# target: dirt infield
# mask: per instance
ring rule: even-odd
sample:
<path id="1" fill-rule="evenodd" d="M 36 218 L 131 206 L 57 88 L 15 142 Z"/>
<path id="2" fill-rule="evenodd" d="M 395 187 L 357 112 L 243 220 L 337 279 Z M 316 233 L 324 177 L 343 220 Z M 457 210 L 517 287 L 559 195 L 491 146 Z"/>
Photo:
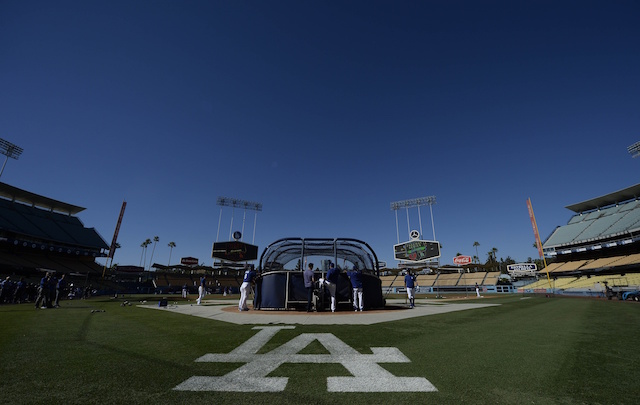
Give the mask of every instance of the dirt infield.
<path id="1" fill-rule="evenodd" d="M 169 305 L 165 307 L 159 307 L 155 305 L 140 305 L 138 307 L 161 310 L 237 324 L 246 324 L 263 325 L 267 324 L 334 325 L 342 324 L 367 325 L 417 317 L 433 315 L 451 312 L 495 306 L 500 304 L 487 304 L 478 302 L 450 303 L 440 301 L 434 302 L 416 302 L 415 308 L 411 309 L 403 305 L 403 299 L 399 302 L 390 301 L 385 309 L 356 312 L 347 310 L 334 312 L 312 312 L 289 310 L 259 310 L 239 311 L 236 304 L 229 305 L 231 301 L 215 300 L 210 300 L 201 305 Z"/>

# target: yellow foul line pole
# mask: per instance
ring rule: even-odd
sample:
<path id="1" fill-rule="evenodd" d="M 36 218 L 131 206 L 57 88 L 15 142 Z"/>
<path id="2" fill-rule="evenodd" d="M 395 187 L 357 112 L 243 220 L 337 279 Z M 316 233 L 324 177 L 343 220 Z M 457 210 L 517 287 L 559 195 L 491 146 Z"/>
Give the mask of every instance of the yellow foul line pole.
<path id="1" fill-rule="evenodd" d="M 542 248 L 542 244 L 540 240 L 537 224 L 533 210 L 530 198 L 527 201 L 527 205 L 535 237 L 539 255 L 543 261 L 544 265 L 544 271 L 545 269 L 550 289 L 552 289 L 549 273 L 547 269 L 546 259 L 545 259 Z"/>

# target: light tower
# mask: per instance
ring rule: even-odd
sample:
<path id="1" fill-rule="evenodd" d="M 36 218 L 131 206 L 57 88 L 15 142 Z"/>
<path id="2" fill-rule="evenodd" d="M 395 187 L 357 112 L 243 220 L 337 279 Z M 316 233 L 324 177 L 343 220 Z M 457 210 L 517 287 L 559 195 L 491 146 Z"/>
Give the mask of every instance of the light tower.
<path id="1" fill-rule="evenodd" d="M 224 206 L 228 206 L 232 207 L 232 213 L 230 227 L 229 240 L 231 240 L 233 224 L 233 213 L 235 208 L 244 208 L 242 231 L 241 233 L 244 234 L 244 226 L 246 215 L 246 211 L 247 209 L 256 211 L 254 218 L 253 237 L 252 244 L 255 240 L 255 233 L 257 217 L 257 212 L 262 210 L 262 204 L 260 203 L 252 202 L 234 198 L 218 197 L 217 201 L 217 205 L 221 206 L 218 226 L 218 230 L 216 238 L 216 243 L 218 240 L 220 228 L 220 224 L 222 217 L 222 210 Z"/>
<path id="2" fill-rule="evenodd" d="M 632 158 L 634 158 L 640 156 L 640 142 L 637 142 L 633 144 L 629 146 L 628 147 L 627 149 L 630 154 L 631 154 Z"/>
<path id="3" fill-rule="evenodd" d="M 422 229 L 422 225 L 420 209 L 421 206 L 429 205 L 430 209 L 432 229 L 433 233 L 433 240 L 436 240 L 435 232 L 435 228 L 433 220 L 433 216 L 432 207 L 436 202 L 436 196 L 427 196 L 429 197 L 424 197 L 400 201 L 394 202 L 391 203 L 391 210 L 395 211 L 396 219 L 396 223 L 398 244 L 399 242 L 400 244 L 399 237 L 398 220 L 397 211 L 402 208 L 405 208 L 407 213 L 407 224 L 409 233 L 411 232 L 409 222 L 409 217 L 408 208 L 418 207 L 418 214 L 420 230 L 420 235 L 423 235 Z"/>
<path id="4" fill-rule="evenodd" d="M 4 163 L 0 172 L 0 177 L 1 177 L 7 162 L 9 158 L 17 159 L 23 153 L 23 149 L 12 143 L 0 138 L 0 153 L 6 156 Z"/>
<path id="5" fill-rule="evenodd" d="M 436 203 L 435 196 L 424 197 L 394 202 L 391 203 L 391 210 L 395 211 L 397 238 L 398 243 L 394 247 L 394 259 L 401 261 L 400 266 L 422 266 L 427 262 L 439 265 L 440 250 L 439 243 L 436 239 L 433 217 L 432 205 Z M 423 236 L 420 206 L 429 205 L 430 209 L 433 235 L 433 241 L 428 241 L 422 240 Z M 398 217 L 397 211 L 402 208 L 406 209 L 408 233 L 411 239 L 410 241 L 401 243 L 399 238 Z M 419 227 L 419 231 L 411 230 L 409 215 L 409 208 L 418 208 Z"/>

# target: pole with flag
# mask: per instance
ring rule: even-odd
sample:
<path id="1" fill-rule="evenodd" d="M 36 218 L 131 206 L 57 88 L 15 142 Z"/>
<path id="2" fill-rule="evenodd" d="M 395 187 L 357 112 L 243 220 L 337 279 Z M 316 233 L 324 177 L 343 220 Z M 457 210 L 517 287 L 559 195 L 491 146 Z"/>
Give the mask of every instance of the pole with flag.
<path id="1" fill-rule="evenodd" d="M 550 289 L 552 288 L 548 270 L 547 271 L 547 267 L 546 260 L 543 253 L 542 244 L 540 239 L 537 225 L 530 198 L 527 198 L 527 204 L 528 210 L 534 233 L 536 244 L 540 258 L 543 260 L 544 266 L 548 280 Z"/>

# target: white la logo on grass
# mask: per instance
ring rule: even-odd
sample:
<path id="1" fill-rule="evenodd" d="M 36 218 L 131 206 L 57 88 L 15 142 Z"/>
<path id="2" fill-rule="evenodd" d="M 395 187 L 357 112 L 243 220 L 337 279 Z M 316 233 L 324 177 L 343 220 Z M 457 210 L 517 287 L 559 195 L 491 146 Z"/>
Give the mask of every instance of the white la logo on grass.
<path id="1" fill-rule="evenodd" d="M 350 377 L 339 376 L 327 378 L 327 391 L 332 392 L 432 392 L 437 390 L 427 379 L 420 377 L 396 377 L 377 363 L 406 363 L 411 361 L 395 347 L 383 347 L 371 348 L 373 354 L 362 354 L 357 351 L 330 333 L 303 333 L 268 353 L 262 354 L 257 353 L 279 330 L 296 328 L 292 326 L 257 326 L 252 329 L 259 329 L 258 333 L 228 354 L 207 354 L 195 360 L 197 362 L 218 362 L 247 363 L 237 369 L 223 376 L 193 376 L 177 386 L 173 390 L 192 391 L 272 392 L 284 391 L 289 377 L 266 377 L 283 363 L 340 363 L 354 376 Z M 298 354 L 314 340 L 318 340 L 330 354 Z"/>

